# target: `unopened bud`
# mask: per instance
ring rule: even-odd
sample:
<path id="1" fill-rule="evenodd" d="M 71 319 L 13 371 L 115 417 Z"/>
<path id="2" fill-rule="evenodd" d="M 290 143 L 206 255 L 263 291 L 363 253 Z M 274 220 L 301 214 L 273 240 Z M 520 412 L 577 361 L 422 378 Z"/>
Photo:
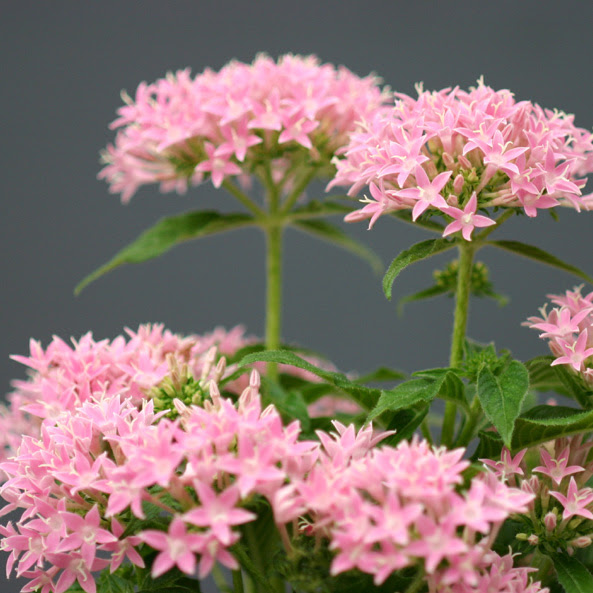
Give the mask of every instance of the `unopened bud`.
<path id="1" fill-rule="evenodd" d="M 569 545 L 573 546 L 577 548 L 584 548 L 590 546 L 593 542 L 593 540 L 588 536 L 579 536 L 571 541 Z"/>
<path id="2" fill-rule="evenodd" d="M 220 391 L 216 382 L 214 381 L 210 381 L 209 388 L 209 393 L 212 401 L 215 405 L 219 403 L 221 398 Z"/>
<path id="3" fill-rule="evenodd" d="M 459 203 L 458 198 L 457 196 L 453 194 L 449 194 L 447 197 L 447 204 L 453 207 L 458 207 Z"/>
<path id="4" fill-rule="evenodd" d="M 525 533 L 519 533 L 515 536 L 517 540 L 522 541 L 527 541 L 529 536 Z"/>
<path id="5" fill-rule="evenodd" d="M 472 168 L 467 177 L 468 182 L 472 183 L 476 183 L 478 180 L 478 176 L 475 169 L 473 168 Z"/>
<path id="6" fill-rule="evenodd" d="M 430 178 L 436 177 L 438 173 L 438 171 L 434 162 L 432 161 L 428 161 L 423 164 L 423 166 L 427 174 Z"/>
<path id="7" fill-rule="evenodd" d="M 548 532 L 549 531 L 554 531 L 557 525 L 557 520 L 558 518 L 555 512 L 550 512 L 545 515 L 544 520 L 544 524 Z"/>
<path id="8" fill-rule="evenodd" d="M 472 165 L 468 158 L 465 156 L 460 154 L 458 157 L 458 160 L 462 167 L 466 169 L 471 169 Z"/>
<path id="9" fill-rule="evenodd" d="M 261 384 L 260 377 L 259 373 L 255 369 L 251 371 L 249 382 L 249 386 L 253 389 L 255 390 L 259 390 Z"/>
<path id="10" fill-rule="evenodd" d="M 534 546 L 538 545 L 539 541 L 539 537 L 535 534 L 531 534 L 527 539 L 528 543 L 533 546 Z"/>
<path id="11" fill-rule="evenodd" d="M 462 175 L 458 174 L 455 178 L 453 184 L 453 189 L 456 194 L 460 194 L 463 188 L 465 181 Z"/>
<path id="12" fill-rule="evenodd" d="M 447 152 L 443 152 L 442 156 L 443 162 L 448 169 L 453 169 L 455 166 L 455 161 L 453 157 Z"/>
<path id="13" fill-rule="evenodd" d="M 217 382 L 222 378 L 225 372 L 226 368 L 226 359 L 223 355 L 219 361 L 216 366 L 213 379 Z"/>

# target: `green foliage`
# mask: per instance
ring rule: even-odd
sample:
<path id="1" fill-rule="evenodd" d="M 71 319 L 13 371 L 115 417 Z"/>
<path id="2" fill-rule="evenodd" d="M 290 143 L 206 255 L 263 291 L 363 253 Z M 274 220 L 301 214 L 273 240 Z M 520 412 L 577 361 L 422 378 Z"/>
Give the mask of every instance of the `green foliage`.
<path id="1" fill-rule="evenodd" d="M 578 268 L 537 247 L 517 241 L 507 240 L 497 240 L 495 241 L 488 241 L 486 244 L 508 251 L 539 262 L 543 264 L 561 269 L 593 284 L 593 278 Z"/>
<path id="2" fill-rule="evenodd" d="M 479 372 L 477 380 L 477 394 L 486 416 L 497 430 L 506 446 L 510 447 L 516 420 L 520 414 L 523 402 L 528 392 L 529 386 L 528 372 L 524 365 L 518 361 L 513 360 L 496 374 L 488 367 L 484 366 Z"/>
<path id="3" fill-rule="evenodd" d="M 435 296 L 446 295 L 453 298 L 456 294 L 459 260 L 453 260 L 442 270 L 434 270 L 433 275 L 435 285 L 429 288 L 403 298 L 399 301 L 398 310 L 401 313 L 405 304 L 435 297 Z M 500 307 L 508 303 L 508 298 L 495 292 L 493 285 L 489 278 L 488 267 L 482 262 L 476 262 L 472 267 L 470 293 L 479 298 L 491 298 L 497 301 Z"/>
<path id="4" fill-rule="evenodd" d="M 351 237 L 345 233 L 338 227 L 323 220 L 316 219 L 312 220 L 295 220 L 290 224 L 297 229 L 327 241 L 358 256 L 369 263 L 376 273 L 380 273 L 383 267 L 382 261 L 374 252 L 361 242 Z"/>
<path id="5" fill-rule="evenodd" d="M 429 404 L 437 397 L 454 402 L 467 412 L 469 407 L 465 394 L 465 386 L 454 370 L 450 369 L 433 369 L 414 373 L 414 378 L 398 385 L 394 389 L 387 391 L 382 391 L 380 398 L 375 407 L 368 416 L 368 420 L 373 420 L 385 412 L 396 412 L 421 403 Z"/>
<path id="6" fill-rule="evenodd" d="M 558 578 L 566 593 L 591 593 L 593 590 L 593 576 L 589 571 L 577 558 L 563 554 L 557 554 L 552 557 L 553 563 L 557 573 Z"/>
<path id="7" fill-rule="evenodd" d="M 304 434 L 311 432 L 311 423 L 306 402 L 302 395 L 298 391 L 292 390 L 286 390 L 278 383 L 270 380 L 265 377 L 261 377 L 262 386 L 263 401 L 264 405 L 273 404 L 283 417 L 285 421 L 299 420 Z"/>
<path id="8" fill-rule="evenodd" d="M 180 243 L 188 240 L 195 239 L 255 224 L 255 220 L 252 216 L 239 213 L 225 214 L 214 211 L 195 211 L 171 217 L 163 218 L 152 227 L 144 232 L 134 241 L 120 251 L 109 261 L 84 278 L 75 288 L 75 294 L 79 294 L 87 285 L 116 268 L 125 264 L 140 263 L 158 257 Z"/>
<path id="9" fill-rule="evenodd" d="M 593 430 L 593 411 L 584 411 L 568 407 L 540 405 L 533 408 L 518 418 L 516 422 L 512 440 L 512 449 L 517 450 L 533 446 L 562 437 L 569 436 Z"/>
<path id="10" fill-rule="evenodd" d="M 240 368 L 259 361 L 291 365 L 308 371 L 319 377 L 343 392 L 347 394 L 363 408 L 368 410 L 375 406 L 381 394 L 380 390 L 363 386 L 358 383 L 347 378 L 344 374 L 319 368 L 298 356 L 292 352 L 281 350 L 269 350 L 271 351 L 259 352 L 248 355 L 241 360 L 238 364 Z"/>
<path id="11" fill-rule="evenodd" d="M 450 249 L 455 246 L 455 242 L 442 238 L 422 241 L 403 251 L 392 261 L 383 279 L 383 290 L 387 299 L 391 300 L 393 283 L 402 270 L 412 264 Z"/>

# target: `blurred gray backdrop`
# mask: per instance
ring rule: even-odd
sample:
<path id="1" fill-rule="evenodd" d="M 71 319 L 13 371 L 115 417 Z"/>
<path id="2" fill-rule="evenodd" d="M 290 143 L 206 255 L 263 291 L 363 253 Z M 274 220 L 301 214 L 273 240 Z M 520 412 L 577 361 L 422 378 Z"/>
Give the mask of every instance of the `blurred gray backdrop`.
<path id="1" fill-rule="evenodd" d="M 4 206 L 0 220 L 1 264 L 0 381 L 6 394 L 12 378 L 24 376 L 24 369 L 7 358 L 13 353 L 27 353 L 30 336 L 47 344 L 53 334 L 78 337 L 90 330 L 96 338 L 114 338 L 125 327 L 155 320 L 180 333 L 205 332 L 219 325 L 229 328 L 242 322 L 249 332 L 262 336 L 264 299 L 263 237 L 253 230 L 239 231 L 179 246 L 162 259 L 115 271 L 73 297 L 75 283 L 161 217 L 201 207 L 236 210 L 234 199 L 206 184 L 181 197 L 145 187 L 124 207 L 97 177 L 99 152 L 114 135 L 107 128 L 121 102 L 120 89 L 133 93 L 139 82 L 159 79 L 168 71 L 190 66 L 195 74 L 207 67 L 217 69 L 233 58 L 250 62 L 258 52 L 316 54 L 324 61 L 342 64 L 363 76 L 374 70 L 391 88 L 413 94 L 415 81 L 423 81 L 427 89 L 472 85 L 481 74 L 493 88 L 510 88 L 518 97 L 576 114 L 576 125 L 590 129 L 593 125 L 592 35 L 593 2 L 543 0 L 480 2 L 381 1 L 173 1 L 4 2 L 0 21 L 2 176 Z M 362 262 L 320 241 L 289 231 L 286 244 L 284 339 L 323 352 L 344 371 L 366 371 L 385 364 L 409 371 L 447 364 L 453 301 L 446 298 L 408 306 L 403 317 L 398 318 L 395 303 L 383 298 L 380 279 Z M 520 326 L 525 317 L 536 313 L 547 293 L 563 291 L 579 283 L 569 275 L 511 255 L 484 251 L 482 259 L 489 264 L 496 287 L 512 299 L 505 309 L 490 301 L 472 303 L 469 332 L 473 338 L 506 347 L 522 360 L 547 352 L 536 333 Z M 499 235 L 539 245 L 593 274 L 591 254 L 593 213 L 562 212 L 558 224 L 543 212 L 537 219 L 516 218 Z M 399 251 L 427 237 L 423 231 L 384 217 L 368 232 L 364 223 L 343 227 L 372 246 L 387 264 Z M 396 298 L 430 285 L 432 270 L 446 260 L 435 258 L 403 272 L 393 290 Z M 1 584 L 0 591 L 17 591 L 16 584 Z"/>

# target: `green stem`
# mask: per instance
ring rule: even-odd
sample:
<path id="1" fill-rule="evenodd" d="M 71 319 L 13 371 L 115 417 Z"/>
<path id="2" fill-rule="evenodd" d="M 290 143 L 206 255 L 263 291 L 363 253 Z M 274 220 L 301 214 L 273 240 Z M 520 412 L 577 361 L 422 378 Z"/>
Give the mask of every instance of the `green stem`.
<path id="1" fill-rule="evenodd" d="M 457 283 L 455 298 L 455 308 L 452 341 L 451 345 L 450 362 L 450 367 L 459 367 L 462 363 L 467 324 L 471 286 L 471 274 L 474 254 L 476 247 L 469 242 L 462 240 L 458 243 L 459 261 Z M 441 443 L 447 446 L 451 446 L 454 437 L 456 416 L 456 403 L 447 401 L 444 416 Z"/>
<path id="2" fill-rule="evenodd" d="M 230 193 L 250 211 L 254 215 L 259 218 L 266 218 L 266 213 L 233 183 L 227 179 L 225 179 L 222 184 L 222 187 Z"/>
<path id="3" fill-rule="evenodd" d="M 266 265 L 267 287 L 266 316 L 266 325 L 265 340 L 267 349 L 274 350 L 280 348 L 281 328 L 282 296 L 282 237 L 283 229 L 281 225 L 269 225 L 266 229 L 266 244 L 267 256 Z M 275 363 L 268 363 L 268 377 L 274 379 L 277 374 L 277 367 Z"/>
<path id="4" fill-rule="evenodd" d="M 312 166 L 301 178 L 297 183 L 282 205 L 281 211 L 282 215 L 288 213 L 292 208 L 294 204 L 298 199 L 317 174 L 318 166 Z"/>
<path id="5" fill-rule="evenodd" d="M 212 575 L 216 585 L 221 592 L 226 593 L 233 593 L 233 591 L 227 583 L 223 573 L 219 564 L 215 562 L 212 569 Z"/>
<path id="6" fill-rule="evenodd" d="M 482 415 L 481 405 L 477 394 L 471 404 L 470 413 L 462 430 L 455 444 L 457 447 L 466 447 L 472 439 L 479 421 Z"/>
<path id="7" fill-rule="evenodd" d="M 237 570 L 232 571 L 233 587 L 235 593 L 244 593 L 244 587 L 242 573 L 240 568 Z"/>
<path id="8" fill-rule="evenodd" d="M 414 579 L 409 586 L 405 591 L 405 593 L 416 593 L 421 590 L 421 588 L 425 585 L 426 581 L 426 576 L 424 570 L 420 567 Z"/>

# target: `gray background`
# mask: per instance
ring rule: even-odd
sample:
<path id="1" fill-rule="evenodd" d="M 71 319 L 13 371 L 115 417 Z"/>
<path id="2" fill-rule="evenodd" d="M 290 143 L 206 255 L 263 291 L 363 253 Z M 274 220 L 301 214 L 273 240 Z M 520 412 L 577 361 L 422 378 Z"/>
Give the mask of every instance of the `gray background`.
<path id="1" fill-rule="evenodd" d="M 91 329 L 96 338 L 114 337 L 125 327 L 156 320 L 183 334 L 244 323 L 250 333 L 263 334 L 263 237 L 249 229 L 177 247 L 163 259 L 115 271 L 74 298 L 72 290 L 78 281 L 160 217 L 201 207 L 235 211 L 235 200 L 205 184 L 182 196 L 160 194 L 156 188 L 142 189 L 127 207 L 107 191 L 107 184 L 97 180 L 98 152 L 113 136 L 106 126 L 114 119 L 121 88 L 133 93 L 140 80 L 153 81 L 171 70 L 191 66 L 195 74 L 208 66 L 217 69 L 232 58 L 250 62 L 257 52 L 316 54 L 324 61 L 343 64 L 362 76 L 374 70 L 394 89 L 414 94 L 413 83 L 423 80 L 427 89 L 472 85 L 481 74 L 493 88 L 510 88 L 518 97 L 575 113 L 577 126 L 593 127 L 592 36 L 593 4 L 586 2 L 507 1 L 487 2 L 308 1 L 128 2 L 105 0 L 101 2 L 5 2 L 0 23 L 2 138 L 0 162 L 4 204 L 0 221 L 2 304 L 0 311 L 0 381 L 6 393 L 12 377 L 23 377 L 23 369 L 7 359 L 11 353 L 26 353 L 30 336 L 47 343 L 52 334 L 77 337 Z M 291 232 L 287 235 L 284 339 L 324 352 L 343 370 L 365 371 L 382 364 L 412 370 L 447 364 L 452 302 L 448 298 L 409 306 L 402 319 L 382 294 L 380 281 L 365 264 L 322 242 Z M 544 302 L 546 293 L 563 291 L 579 282 L 565 274 L 513 256 L 485 251 L 482 259 L 489 263 L 496 286 L 513 300 L 505 309 L 486 301 L 472 303 L 469 335 L 510 349 L 523 360 L 547 351 L 534 333 L 519 325 Z M 548 215 L 514 220 L 498 235 L 535 243 L 591 273 L 591 214 L 563 211 L 557 224 Z M 345 228 L 375 248 L 386 264 L 401 250 L 426 237 L 424 232 L 385 217 L 368 233 L 364 222 Z M 428 286 L 433 268 L 445 260 L 435 259 L 403 273 L 394 289 L 397 297 Z"/>

